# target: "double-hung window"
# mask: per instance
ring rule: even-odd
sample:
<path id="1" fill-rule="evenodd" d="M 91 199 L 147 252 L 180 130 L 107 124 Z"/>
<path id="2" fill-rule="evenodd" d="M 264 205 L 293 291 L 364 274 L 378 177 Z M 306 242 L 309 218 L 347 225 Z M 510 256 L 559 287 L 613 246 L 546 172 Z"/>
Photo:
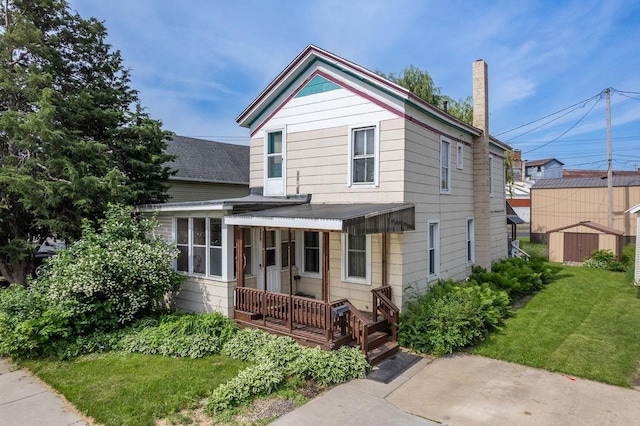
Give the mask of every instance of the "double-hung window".
<path id="1" fill-rule="evenodd" d="M 320 274 L 320 232 L 304 231 L 303 236 L 303 271 L 308 274 L 315 275 Z"/>
<path id="2" fill-rule="evenodd" d="M 343 261 L 342 270 L 342 280 L 345 281 L 363 284 L 371 284 L 371 278 L 370 237 L 366 235 L 342 234 L 342 257 Z"/>
<path id="3" fill-rule="evenodd" d="M 466 218 L 466 248 L 467 264 L 473 264 L 475 261 L 475 239 L 474 232 L 475 234 L 474 223 L 474 218 Z"/>
<path id="4" fill-rule="evenodd" d="M 352 128 L 350 138 L 350 185 L 377 185 L 377 134 L 375 125 L 370 127 Z"/>
<path id="5" fill-rule="evenodd" d="M 176 262 L 176 268 L 178 271 L 196 275 L 215 276 L 222 276 L 222 218 L 189 217 L 191 218 L 176 218 L 176 242 L 179 252 L 178 258 Z"/>
<path id="6" fill-rule="evenodd" d="M 277 131 L 268 133 L 267 154 L 267 178 L 282 178 L 283 151 L 282 136 L 282 131 Z"/>
<path id="7" fill-rule="evenodd" d="M 449 140 L 442 138 L 440 146 L 440 193 L 451 193 L 450 180 L 450 170 L 451 156 L 450 152 L 451 148 L 451 144 Z"/>
<path id="8" fill-rule="evenodd" d="M 435 221 L 428 221 L 427 250 L 428 254 L 427 258 L 428 278 L 431 279 L 437 278 L 440 274 L 440 235 L 439 222 Z"/>

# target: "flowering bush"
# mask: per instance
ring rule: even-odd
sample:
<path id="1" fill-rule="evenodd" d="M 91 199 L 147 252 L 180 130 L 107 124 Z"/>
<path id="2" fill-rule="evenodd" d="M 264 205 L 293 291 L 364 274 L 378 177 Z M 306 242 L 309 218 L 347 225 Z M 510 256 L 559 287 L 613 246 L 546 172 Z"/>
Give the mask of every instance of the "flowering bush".
<path id="1" fill-rule="evenodd" d="M 162 299 L 167 293 L 178 290 L 182 279 L 171 267 L 170 262 L 177 257 L 177 249 L 161 240 L 150 237 L 155 221 L 133 217 L 127 208 L 111 206 L 101 226 L 101 232 L 95 232 L 88 223 L 84 224 L 82 238 L 50 260 L 40 280 L 48 289 L 47 294 L 52 304 L 63 307 L 72 313 L 77 330 L 83 332 L 98 329 L 111 329 L 130 322 L 155 310 Z"/>
<path id="2" fill-rule="evenodd" d="M 100 232 L 94 231 L 88 223 L 83 224 L 83 237 L 67 249 L 50 258 L 41 277 L 27 288 L 13 287 L 0 291 L 0 355 L 23 356 L 36 356 L 55 352 L 61 342 L 100 331 L 116 329 L 160 308 L 162 299 L 167 293 L 178 289 L 182 280 L 181 276 L 171 269 L 170 262 L 177 257 L 178 252 L 175 247 L 150 236 L 155 222 L 133 216 L 130 209 L 111 205 L 105 220 L 101 223 Z"/>

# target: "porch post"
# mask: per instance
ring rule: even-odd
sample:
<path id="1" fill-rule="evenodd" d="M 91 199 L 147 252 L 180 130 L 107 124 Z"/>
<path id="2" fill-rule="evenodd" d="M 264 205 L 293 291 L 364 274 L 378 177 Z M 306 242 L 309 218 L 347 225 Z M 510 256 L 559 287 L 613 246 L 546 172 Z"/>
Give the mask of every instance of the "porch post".
<path id="1" fill-rule="evenodd" d="M 290 332 L 292 332 L 293 326 L 293 309 L 292 296 L 293 274 L 292 270 L 293 266 L 293 254 L 291 249 L 291 245 L 292 235 L 291 228 L 288 228 L 288 240 L 287 251 L 289 270 L 289 291 L 288 324 Z"/>
<path id="2" fill-rule="evenodd" d="M 263 323 L 266 327 L 267 299 L 267 294 L 266 296 L 267 289 L 267 230 L 264 226 L 262 230 L 263 248 L 262 258 L 263 280 L 263 294 L 262 309 Z"/>
<path id="3" fill-rule="evenodd" d="M 236 249 L 236 287 L 244 287 L 244 234 L 243 229 L 238 226 L 235 226 L 234 229 Z"/>
<path id="4" fill-rule="evenodd" d="M 322 232 L 322 251 L 323 255 L 322 264 L 322 297 L 324 302 L 327 303 L 330 297 L 330 288 L 329 271 L 330 267 L 329 262 L 330 262 L 329 245 L 329 232 Z"/>
<path id="5" fill-rule="evenodd" d="M 381 283 L 382 287 L 387 285 L 387 233 L 383 231 L 382 236 L 382 243 L 381 241 L 382 249 L 382 278 Z"/>

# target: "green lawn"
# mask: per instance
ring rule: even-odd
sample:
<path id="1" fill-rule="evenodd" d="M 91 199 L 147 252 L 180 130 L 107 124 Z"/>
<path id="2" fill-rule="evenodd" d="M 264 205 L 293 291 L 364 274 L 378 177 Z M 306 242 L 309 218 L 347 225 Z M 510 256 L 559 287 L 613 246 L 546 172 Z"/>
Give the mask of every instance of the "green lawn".
<path id="1" fill-rule="evenodd" d="M 163 418 L 182 409 L 194 406 L 213 389 L 235 376 L 245 364 L 220 355 L 196 359 L 184 358 L 174 358 L 152 355 L 111 352 L 110 353 L 85 356 L 72 361 L 32 360 L 22 360 L 19 364 L 26 367 L 61 393 L 80 410 L 103 425 L 154 425 L 157 418 Z"/>
<path id="2" fill-rule="evenodd" d="M 561 266 L 559 278 L 532 299 L 511 318 L 507 320 L 504 330 L 491 335 L 474 350 L 476 354 L 565 373 L 607 383 L 623 386 L 631 386 L 637 370 L 640 357 L 640 302 L 636 288 L 627 282 L 623 273 L 588 268 Z"/>

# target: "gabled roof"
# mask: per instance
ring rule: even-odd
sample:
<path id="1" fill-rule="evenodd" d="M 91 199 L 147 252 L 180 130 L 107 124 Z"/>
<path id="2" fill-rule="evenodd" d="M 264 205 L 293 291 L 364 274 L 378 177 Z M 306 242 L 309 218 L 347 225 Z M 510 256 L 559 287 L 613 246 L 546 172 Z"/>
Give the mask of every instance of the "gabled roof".
<path id="1" fill-rule="evenodd" d="M 435 119 L 456 127 L 465 133 L 476 136 L 482 134 L 481 130 L 461 121 L 438 108 L 428 103 L 406 89 L 352 62 L 310 44 L 278 75 L 256 99 L 240 114 L 236 120 L 242 127 L 252 127 L 252 133 L 257 132 L 261 127 L 278 109 L 278 105 L 282 105 L 295 96 L 314 76 L 319 75 L 343 88 L 354 92 L 408 120 L 416 121 L 415 117 L 408 116 L 404 111 L 404 105 L 408 104 Z M 370 91 L 365 93 L 359 90 L 357 86 L 362 87 L 362 82 Z M 500 143 L 501 147 L 506 144 Z"/>
<path id="2" fill-rule="evenodd" d="M 581 222 L 561 227 L 548 231 L 548 233 L 556 232 L 576 227 L 580 226 L 584 226 L 604 233 L 621 236 L 625 233 L 619 230 L 590 221 L 581 221 Z"/>
<path id="3" fill-rule="evenodd" d="M 632 214 L 640 212 L 640 204 L 638 204 L 625 211 L 625 213 L 630 213 Z"/>
<path id="4" fill-rule="evenodd" d="M 576 188 L 586 188 L 607 187 L 607 181 L 606 177 L 568 178 L 546 179 L 539 180 L 532 186 L 531 190 L 540 189 Z M 613 175 L 612 184 L 615 187 L 621 187 L 640 186 L 640 175 L 626 176 Z"/>
<path id="5" fill-rule="evenodd" d="M 564 165 L 564 163 L 563 163 L 558 160 L 554 158 L 547 158 L 549 159 L 544 159 L 529 161 L 525 161 L 525 166 L 527 167 L 531 167 L 542 166 L 554 161 L 560 163 L 558 164 Z"/>
<path id="6" fill-rule="evenodd" d="M 214 183 L 249 184 L 249 146 L 237 145 L 180 136 L 175 135 L 173 139 L 167 142 L 167 153 L 176 156 L 176 160 L 163 164 L 177 171 L 176 175 L 172 176 L 169 180 Z"/>

